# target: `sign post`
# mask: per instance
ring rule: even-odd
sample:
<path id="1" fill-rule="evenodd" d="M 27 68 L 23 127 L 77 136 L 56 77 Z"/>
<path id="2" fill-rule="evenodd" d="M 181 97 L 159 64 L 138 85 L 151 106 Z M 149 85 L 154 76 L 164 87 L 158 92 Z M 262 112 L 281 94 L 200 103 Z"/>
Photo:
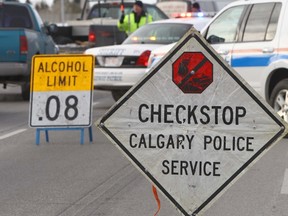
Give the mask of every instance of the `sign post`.
<path id="1" fill-rule="evenodd" d="M 32 61 L 31 84 L 31 91 L 29 123 L 31 127 L 44 128 L 75 128 L 79 128 L 90 127 L 92 123 L 93 81 L 94 57 L 91 55 L 35 55 Z"/>
<path id="2" fill-rule="evenodd" d="M 274 144 L 287 133 L 285 123 L 259 95 L 231 68 L 216 53 L 197 31 L 191 29 L 178 43 L 156 66 L 97 122 L 100 128 L 135 166 L 186 216 L 202 213 L 252 165 L 257 160 Z"/>

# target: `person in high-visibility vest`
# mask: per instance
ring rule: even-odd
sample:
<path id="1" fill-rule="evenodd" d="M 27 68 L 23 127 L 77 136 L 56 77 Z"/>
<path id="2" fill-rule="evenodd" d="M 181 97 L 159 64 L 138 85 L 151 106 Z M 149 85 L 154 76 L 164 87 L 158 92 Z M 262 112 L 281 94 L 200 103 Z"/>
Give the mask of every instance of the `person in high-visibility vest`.
<path id="1" fill-rule="evenodd" d="M 144 25 L 153 21 L 153 19 L 151 15 L 144 11 L 143 5 L 142 1 L 137 0 L 134 4 L 133 7 L 133 11 L 129 14 L 126 15 L 123 13 L 119 21 L 118 22 L 118 29 L 121 31 L 125 31 L 127 34 L 128 35 L 130 34 L 140 27 Z"/>

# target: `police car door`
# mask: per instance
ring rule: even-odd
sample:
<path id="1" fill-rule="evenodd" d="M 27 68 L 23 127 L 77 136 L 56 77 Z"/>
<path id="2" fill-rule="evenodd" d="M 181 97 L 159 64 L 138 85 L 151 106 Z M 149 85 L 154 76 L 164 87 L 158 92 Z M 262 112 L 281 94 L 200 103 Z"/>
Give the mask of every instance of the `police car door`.
<path id="1" fill-rule="evenodd" d="M 240 30 L 239 38 L 233 49 L 231 62 L 231 66 L 255 89 L 260 95 L 265 96 L 265 83 L 269 74 L 269 71 L 272 71 L 273 63 L 276 59 L 277 51 L 277 47 L 279 40 L 279 34 L 276 34 L 278 20 L 281 9 L 281 3 L 269 2 L 271 3 L 263 3 L 251 4 L 248 9 L 244 20 Z"/>
<path id="2" fill-rule="evenodd" d="M 213 47 L 217 52 L 219 54 L 223 57 L 224 60 L 231 64 L 231 55 L 233 47 L 238 38 L 239 31 L 242 18 L 246 7 L 244 6 L 234 6 L 236 7 L 229 8 L 217 16 L 204 32 L 204 36 L 206 39 Z"/>

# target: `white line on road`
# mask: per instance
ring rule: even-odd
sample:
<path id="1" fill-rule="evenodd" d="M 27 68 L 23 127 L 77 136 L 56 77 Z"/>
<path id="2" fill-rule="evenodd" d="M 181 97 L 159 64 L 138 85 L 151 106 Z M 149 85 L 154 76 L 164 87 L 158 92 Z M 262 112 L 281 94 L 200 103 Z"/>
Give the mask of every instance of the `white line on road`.
<path id="1" fill-rule="evenodd" d="M 93 102 L 93 106 L 95 106 L 101 103 L 99 102 Z"/>
<path id="2" fill-rule="evenodd" d="M 285 170 L 285 171 L 283 183 L 282 182 L 281 194 L 288 194 L 288 169 Z"/>
<path id="3" fill-rule="evenodd" d="M 28 129 L 21 129 L 14 131 L 4 135 L 0 136 L 0 140 L 7 138 L 12 136 L 23 132 L 27 130 Z"/>

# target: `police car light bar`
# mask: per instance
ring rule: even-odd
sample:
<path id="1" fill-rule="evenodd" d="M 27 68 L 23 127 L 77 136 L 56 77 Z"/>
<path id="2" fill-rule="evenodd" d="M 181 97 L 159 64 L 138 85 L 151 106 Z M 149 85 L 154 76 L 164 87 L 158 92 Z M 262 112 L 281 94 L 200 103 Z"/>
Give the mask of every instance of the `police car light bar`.
<path id="1" fill-rule="evenodd" d="M 212 13 L 206 12 L 187 12 L 183 13 L 176 13 L 172 14 L 172 17 L 175 18 L 189 18 L 196 17 L 194 18 L 201 17 L 212 17 L 217 13 L 212 12 L 214 13 L 210 12 Z"/>

